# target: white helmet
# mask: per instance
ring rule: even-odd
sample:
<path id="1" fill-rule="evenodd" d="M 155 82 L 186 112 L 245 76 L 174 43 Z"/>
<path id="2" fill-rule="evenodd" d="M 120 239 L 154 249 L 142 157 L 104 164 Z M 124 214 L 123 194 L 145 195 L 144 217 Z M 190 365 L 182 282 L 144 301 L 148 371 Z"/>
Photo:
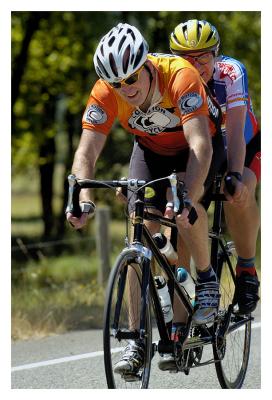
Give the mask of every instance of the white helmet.
<path id="1" fill-rule="evenodd" d="M 148 45 L 147 43 L 137 28 L 128 24 L 120 23 L 102 38 L 98 46 L 94 55 L 94 64 L 96 72 L 100 78 L 109 82 L 119 82 L 125 79 L 131 75 L 143 65 L 147 58 L 148 50 Z"/>

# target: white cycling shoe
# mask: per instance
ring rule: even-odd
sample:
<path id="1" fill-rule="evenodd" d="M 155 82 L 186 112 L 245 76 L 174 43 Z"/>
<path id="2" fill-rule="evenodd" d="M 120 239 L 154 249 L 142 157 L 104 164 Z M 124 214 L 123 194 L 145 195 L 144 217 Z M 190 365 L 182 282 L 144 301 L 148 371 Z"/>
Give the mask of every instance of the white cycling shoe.
<path id="1" fill-rule="evenodd" d="M 129 343 L 124 350 L 123 354 L 120 360 L 115 365 L 113 371 L 118 374 L 122 375 L 131 374 L 136 374 L 143 365 L 144 363 L 144 344 L 139 341 L 130 341 Z"/>

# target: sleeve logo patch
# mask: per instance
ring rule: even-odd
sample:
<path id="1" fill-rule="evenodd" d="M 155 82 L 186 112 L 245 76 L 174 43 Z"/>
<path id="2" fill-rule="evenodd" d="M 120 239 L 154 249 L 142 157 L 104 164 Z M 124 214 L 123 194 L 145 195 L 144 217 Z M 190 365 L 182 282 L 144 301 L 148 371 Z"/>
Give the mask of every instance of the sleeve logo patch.
<path id="1" fill-rule="evenodd" d="M 220 79 L 229 78 L 231 81 L 231 85 L 237 78 L 236 72 L 234 66 L 223 62 L 219 62 L 218 64 L 220 72 Z"/>
<path id="2" fill-rule="evenodd" d="M 88 107 L 85 112 L 83 119 L 88 123 L 95 124 L 103 124 L 107 119 L 107 115 L 105 111 L 100 107 L 94 104 L 93 104 L 89 106 Z"/>
<path id="3" fill-rule="evenodd" d="M 187 94 L 181 97 L 178 102 L 181 113 L 184 115 L 188 114 L 200 108 L 203 103 L 203 100 L 201 96 L 197 93 L 187 93 Z"/>

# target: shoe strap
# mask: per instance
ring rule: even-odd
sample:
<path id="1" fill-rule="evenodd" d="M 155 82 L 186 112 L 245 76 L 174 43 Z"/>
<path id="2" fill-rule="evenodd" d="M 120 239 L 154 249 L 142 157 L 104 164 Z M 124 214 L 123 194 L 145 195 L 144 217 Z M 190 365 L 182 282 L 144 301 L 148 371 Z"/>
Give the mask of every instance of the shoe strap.
<path id="1" fill-rule="evenodd" d="M 219 290 L 219 284 L 216 282 L 207 282 L 203 283 L 197 283 L 196 288 L 196 306 L 198 306 L 201 308 L 217 308 L 219 304 L 220 295 Z"/>

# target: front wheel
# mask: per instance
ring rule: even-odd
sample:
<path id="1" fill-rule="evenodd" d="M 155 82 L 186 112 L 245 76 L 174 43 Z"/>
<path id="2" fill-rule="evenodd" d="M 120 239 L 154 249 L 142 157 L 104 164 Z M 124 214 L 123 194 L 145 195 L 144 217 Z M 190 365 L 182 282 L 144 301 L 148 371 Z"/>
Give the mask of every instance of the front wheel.
<path id="1" fill-rule="evenodd" d="M 251 323 L 250 316 L 239 317 L 235 312 L 231 312 L 229 326 L 226 334 L 224 338 L 218 337 L 213 347 L 217 377 L 222 388 L 233 389 L 241 388 L 244 381 L 247 369 L 250 351 L 251 331 Z M 233 242 L 230 242 L 225 245 L 225 249 L 228 256 L 227 258 L 223 251 L 219 256 L 218 269 L 217 273 L 220 284 L 220 294 L 221 294 L 219 310 L 219 321 L 216 329 L 220 329 L 220 320 L 222 324 L 228 314 L 229 307 L 232 310 L 235 287 L 235 269 L 237 261 L 237 253 Z"/>
<path id="2" fill-rule="evenodd" d="M 152 353 L 152 335 L 149 296 L 147 293 L 147 299 L 146 314 L 144 330 L 144 363 L 136 375 L 124 376 L 114 372 L 114 366 L 120 359 L 125 348 L 129 343 L 130 340 L 135 340 L 140 334 L 141 287 L 142 281 L 142 265 L 138 262 L 136 250 L 126 249 L 118 257 L 110 275 L 107 291 L 104 314 L 104 363 L 108 388 L 124 389 L 141 388 L 147 388 L 149 381 Z"/>

